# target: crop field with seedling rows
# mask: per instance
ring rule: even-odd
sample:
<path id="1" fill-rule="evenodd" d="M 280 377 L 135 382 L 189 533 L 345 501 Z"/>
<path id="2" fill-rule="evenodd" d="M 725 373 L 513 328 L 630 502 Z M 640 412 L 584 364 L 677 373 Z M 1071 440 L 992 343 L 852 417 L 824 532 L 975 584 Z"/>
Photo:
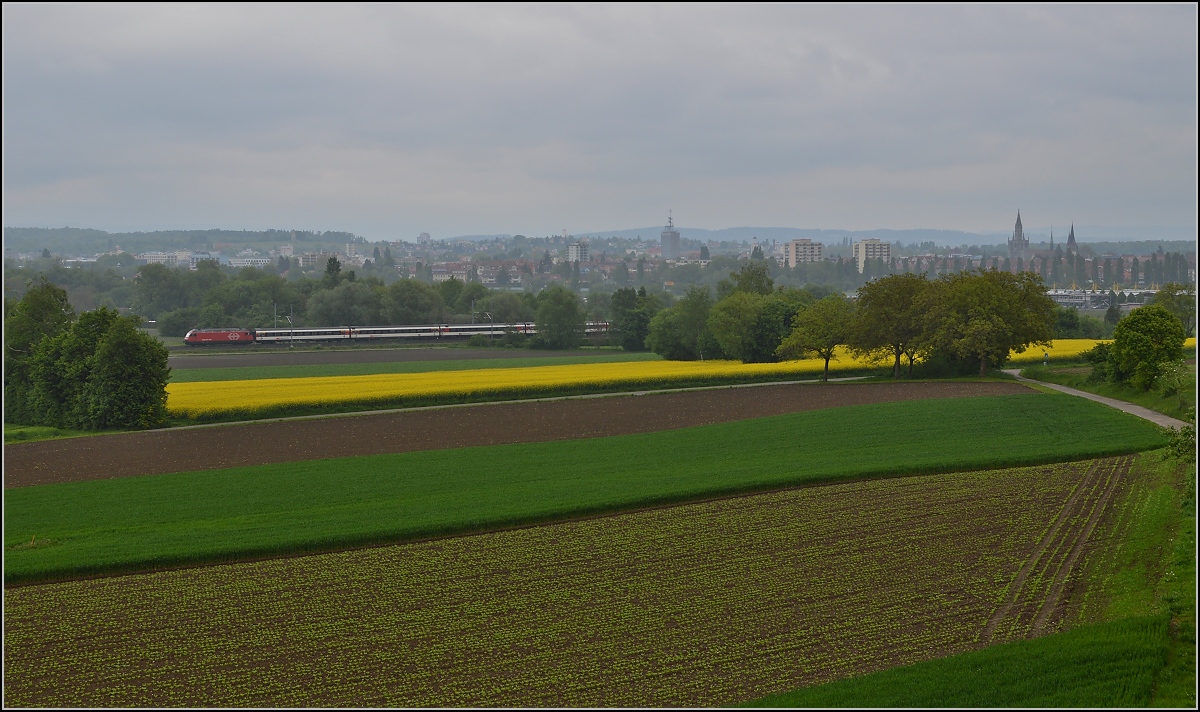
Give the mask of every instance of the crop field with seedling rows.
<path id="1" fill-rule="evenodd" d="M 6 703 L 14 705 L 625 705 L 719 705 L 1057 630 L 1086 541 L 1128 469 L 1128 457 L 1045 466 L 862 481 L 774 492 L 486 534 L 320 555 L 12 588 L 6 593 Z"/>

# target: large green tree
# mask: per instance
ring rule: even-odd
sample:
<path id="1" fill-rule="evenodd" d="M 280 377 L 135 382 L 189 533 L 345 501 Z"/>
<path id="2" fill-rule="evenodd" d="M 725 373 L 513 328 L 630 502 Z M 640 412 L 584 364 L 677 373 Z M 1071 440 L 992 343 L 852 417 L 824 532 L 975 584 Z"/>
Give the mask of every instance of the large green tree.
<path id="1" fill-rule="evenodd" d="M 1114 339 L 1107 353 L 1107 372 L 1111 380 L 1120 383 L 1127 382 L 1145 391 L 1151 387 L 1165 365 L 1181 358 L 1185 332 L 1177 317 L 1161 305 L 1151 304 L 1134 310 L 1119 322 L 1114 332 Z"/>
<path id="2" fill-rule="evenodd" d="M 67 329 L 41 342 L 34 354 L 30 376 L 32 384 L 30 403 L 35 413 L 35 422 L 42 425 L 80 429 L 89 427 L 88 408 L 83 395 L 94 366 L 94 356 L 101 340 L 121 317 L 115 310 L 102 308 L 84 313 Z"/>
<path id="3" fill-rule="evenodd" d="M 643 351 L 647 349 L 647 338 L 650 332 L 650 323 L 653 318 L 662 308 L 662 302 L 654 295 L 648 294 L 644 287 L 635 290 L 630 288 L 622 288 L 615 291 L 611 297 L 610 308 L 616 339 L 625 351 Z"/>
<path id="4" fill-rule="evenodd" d="M 560 285 L 552 285 L 538 295 L 538 306 L 536 314 L 536 326 L 540 342 L 550 349 L 568 349 L 578 346 L 582 338 L 585 320 L 585 311 L 576 294 Z"/>
<path id="5" fill-rule="evenodd" d="M 725 354 L 730 358 L 748 362 L 753 359 L 756 349 L 756 340 L 755 325 L 762 310 L 765 297 L 759 294 L 744 292 L 735 292 L 717 302 L 711 309 L 707 326 Z"/>
<path id="6" fill-rule="evenodd" d="M 22 422 L 63 428 L 92 429 L 114 428 L 135 429 L 160 426 L 166 419 L 166 384 L 169 376 L 168 351 L 161 343 L 138 329 L 140 317 L 123 317 L 113 310 L 102 308 L 81 315 L 70 327 L 40 341 L 34 350 L 29 373 L 29 417 Z"/>
<path id="7" fill-rule="evenodd" d="M 94 429 L 124 428 L 141 429 L 161 426 L 166 420 L 167 384 L 169 379 L 168 352 L 165 345 L 136 329 L 136 318 L 121 318 L 114 323 L 100 340 L 92 360 L 91 373 L 83 390 L 82 399 L 85 406 L 87 427 Z"/>
<path id="8" fill-rule="evenodd" d="M 723 354 L 708 327 L 708 321 L 713 304 L 708 287 L 692 286 L 676 305 L 659 312 L 651 321 L 647 344 L 653 351 L 670 360 L 688 360 L 721 358 Z"/>
<path id="9" fill-rule="evenodd" d="M 923 274 L 902 273 L 886 276 L 859 287 L 855 321 L 851 330 L 850 347 L 857 353 L 868 356 L 883 354 L 893 358 L 893 379 L 901 376 L 901 358 L 908 355 L 910 375 L 924 329 L 924 315 L 920 309 L 919 298 L 929 287 L 929 282 Z"/>
<path id="10" fill-rule="evenodd" d="M 36 349 L 43 340 L 55 337 L 69 327 L 75 316 L 65 290 L 42 278 L 28 283 L 25 293 L 20 300 L 5 300 L 4 411 L 5 422 L 22 423 L 33 423 L 37 413 L 31 409 L 30 398 L 32 387 L 31 370 Z"/>
<path id="11" fill-rule="evenodd" d="M 747 363 L 778 361 L 777 347 L 792 330 L 791 326 L 794 315 L 805 307 L 806 295 L 798 290 L 788 290 L 766 295 L 748 291 L 735 291 L 719 301 L 712 307 L 707 324 L 709 330 L 726 356 Z"/>
<path id="12" fill-rule="evenodd" d="M 1194 285 L 1171 282 L 1163 285 L 1154 296 L 1152 303 L 1162 306 L 1178 318 L 1184 328 L 1185 336 L 1190 337 L 1194 334 L 1196 318 L 1196 295 Z"/>
<path id="13" fill-rule="evenodd" d="M 812 354 L 824 360 L 823 381 L 828 381 L 829 363 L 837 347 L 849 343 L 855 314 L 855 304 L 841 294 L 833 294 L 822 299 L 794 316 L 792 333 L 781 342 L 776 351 L 780 358 L 790 359 L 799 358 Z"/>
<path id="14" fill-rule="evenodd" d="M 1011 273 L 990 270 L 944 275 L 932 283 L 917 301 L 918 309 L 926 314 L 924 339 L 932 350 L 952 358 L 978 361 L 981 376 L 985 375 L 989 367 L 998 368 L 1006 362 L 1011 352 L 1021 353 L 1032 345 L 1048 346 L 1053 338 L 1056 319 L 1055 304 L 1046 294 L 1040 275 L 1029 272 Z"/>
<path id="15" fill-rule="evenodd" d="M 775 290 L 774 282 L 770 275 L 770 265 L 764 260 L 751 260 L 743 265 L 739 271 L 730 273 L 729 279 L 719 281 L 717 289 L 718 299 L 722 299 L 735 292 L 741 292 L 762 295 L 769 295 Z"/>
<path id="16" fill-rule="evenodd" d="M 430 285 L 414 279 L 403 279 L 388 286 L 382 298 L 382 307 L 387 325 L 408 325 L 431 324 L 441 319 L 442 299 L 439 293 Z"/>
<path id="17" fill-rule="evenodd" d="M 336 287 L 314 293 L 308 300 L 307 309 L 308 320 L 315 326 L 363 326 L 383 324 L 382 313 L 382 285 L 372 285 L 365 282 L 346 281 Z"/>

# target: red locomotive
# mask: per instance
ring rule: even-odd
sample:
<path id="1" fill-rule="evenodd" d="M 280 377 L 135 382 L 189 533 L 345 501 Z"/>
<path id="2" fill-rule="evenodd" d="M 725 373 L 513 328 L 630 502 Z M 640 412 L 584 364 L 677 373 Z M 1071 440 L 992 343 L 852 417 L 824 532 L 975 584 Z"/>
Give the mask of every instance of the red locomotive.
<path id="1" fill-rule="evenodd" d="M 186 345 L 249 344 L 255 341 L 255 332 L 251 330 L 238 328 L 222 328 L 218 329 L 192 329 L 183 337 Z"/>

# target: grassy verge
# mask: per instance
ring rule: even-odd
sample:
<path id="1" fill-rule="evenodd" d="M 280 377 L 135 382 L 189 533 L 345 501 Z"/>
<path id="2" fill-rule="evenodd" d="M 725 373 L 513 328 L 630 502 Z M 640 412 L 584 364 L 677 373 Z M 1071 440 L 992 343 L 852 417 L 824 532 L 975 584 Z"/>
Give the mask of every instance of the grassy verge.
<path id="1" fill-rule="evenodd" d="M 1091 369 L 1090 365 L 1085 363 L 1067 363 L 1061 365 L 1046 367 L 1040 365 L 1025 368 L 1021 374 L 1028 378 L 1070 387 L 1087 392 L 1136 404 L 1178 419 L 1184 419 L 1188 407 L 1195 408 L 1196 396 L 1194 389 L 1188 389 L 1178 394 L 1170 396 L 1163 396 L 1154 391 L 1142 391 L 1135 388 L 1107 383 L 1090 383 L 1088 379 Z"/>
<path id="2" fill-rule="evenodd" d="M 3 427 L 5 444 L 57 439 L 106 434 L 123 431 L 108 430 L 104 431 L 88 431 L 64 429 L 44 426 L 33 426 L 9 424 L 5 423 Z"/>
<path id="3" fill-rule="evenodd" d="M 545 357 L 449 360 L 441 361 L 404 361 L 380 363 L 269 366 L 217 368 L 172 369 L 171 381 L 175 383 L 240 380 L 404 373 L 411 373 L 499 368 L 509 368 L 596 363 L 652 361 L 662 360 L 659 355 L 652 353 L 599 352 L 592 355 L 561 357 Z"/>
<path id="4" fill-rule="evenodd" d="M 361 457 L 21 488 L 5 491 L 5 541 L 22 543 L 40 540 L 51 544 L 5 552 L 5 580 L 9 583 L 123 570 L 144 570 L 170 565 L 329 549 L 474 531 L 720 495 L 860 477 L 988 469 L 1132 452 L 1162 446 L 1162 432 L 1147 422 L 1077 397 L 1041 394 L 899 402 L 847 407 L 641 435 Z"/>
<path id="5" fill-rule="evenodd" d="M 748 707 L 1045 707 L 1146 706 L 1152 700 L 1156 675 L 1164 668 L 1168 645 L 1168 616 L 1160 615 L 1084 626 L 1062 634 L 1003 644 L 972 652 L 803 689 L 744 703 Z"/>

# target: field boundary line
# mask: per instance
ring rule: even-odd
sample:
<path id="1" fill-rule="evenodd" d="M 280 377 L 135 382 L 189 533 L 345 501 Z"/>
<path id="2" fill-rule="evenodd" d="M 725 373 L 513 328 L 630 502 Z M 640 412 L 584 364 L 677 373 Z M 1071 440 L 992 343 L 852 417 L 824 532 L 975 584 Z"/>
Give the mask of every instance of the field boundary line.
<path id="1" fill-rule="evenodd" d="M 193 429 L 281 422 L 375 415 L 459 408 L 526 403 L 653 395 L 695 391 L 822 383 L 821 379 L 772 381 L 738 384 L 732 384 L 635 391 L 626 391 L 507 400 L 406 407 L 337 413 L 331 413 L 188 425 L 142 431 L 146 433 L 157 432 L 170 432 Z M 866 379 L 872 376 L 850 376 L 852 377 L 830 378 L 828 382 L 846 382 Z"/>
<path id="2" fill-rule="evenodd" d="M 1104 491 L 1084 526 L 1081 529 L 1069 554 L 1060 567 L 1054 578 L 1049 591 L 1032 625 L 1032 631 L 1035 636 L 1043 632 L 1051 614 L 1056 607 L 1067 580 L 1092 532 L 1106 510 L 1109 501 L 1120 479 L 1129 472 L 1130 460 L 1127 456 L 1112 461 L 1112 470 Z"/>
<path id="3" fill-rule="evenodd" d="M 1094 460 L 1087 472 L 1065 503 L 1053 522 L 1024 563 L 1014 579 L 1002 605 L 991 615 L 979 639 L 985 644 L 990 643 L 995 632 L 1002 621 L 1006 619 L 1019 598 L 1024 588 L 1025 581 L 1042 560 L 1047 548 L 1056 537 L 1063 524 L 1073 516 L 1076 503 L 1097 477 L 1101 460 Z"/>
<path id="4" fill-rule="evenodd" d="M 1031 383 L 1063 393 L 1084 398 L 1113 408 L 1149 421 L 1163 427 L 1181 428 L 1190 424 L 1127 401 L 1102 396 L 1061 385 L 1028 378 L 1020 375 L 1021 369 L 1004 369 L 1003 372 L 1013 376 L 1020 382 Z"/>

